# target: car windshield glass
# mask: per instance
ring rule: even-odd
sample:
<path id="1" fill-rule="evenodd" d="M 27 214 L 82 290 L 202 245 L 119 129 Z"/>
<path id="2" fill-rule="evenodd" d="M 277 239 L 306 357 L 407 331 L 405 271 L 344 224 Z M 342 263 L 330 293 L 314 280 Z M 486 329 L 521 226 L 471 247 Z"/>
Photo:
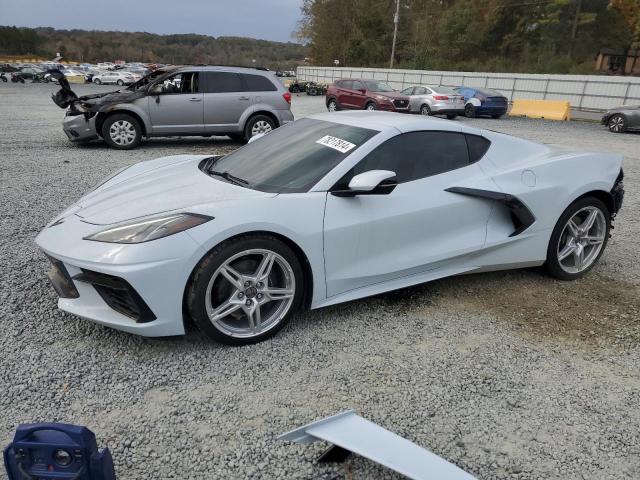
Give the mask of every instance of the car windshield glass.
<path id="1" fill-rule="evenodd" d="M 392 92 L 395 90 L 392 88 L 387 84 L 383 82 L 373 81 L 367 81 L 365 82 L 369 91 L 378 92 Z"/>
<path id="2" fill-rule="evenodd" d="M 137 81 L 127 88 L 127 90 L 137 90 L 141 88 L 145 87 L 155 80 L 164 75 L 167 74 L 167 70 L 157 70 L 152 72 L 146 76 Z"/>
<path id="3" fill-rule="evenodd" d="M 278 128 L 265 136 L 219 159 L 211 165 L 206 173 L 260 191 L 275 193 L 283 193 L 306 192 L 345 158 L 379 132 L 374 130 L 313 119 L 303 119 Z"/>

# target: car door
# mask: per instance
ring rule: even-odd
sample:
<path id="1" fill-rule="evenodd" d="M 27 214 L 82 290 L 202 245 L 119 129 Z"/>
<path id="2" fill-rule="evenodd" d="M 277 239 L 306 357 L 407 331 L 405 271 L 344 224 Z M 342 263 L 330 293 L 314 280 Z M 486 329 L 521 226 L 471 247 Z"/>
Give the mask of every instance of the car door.
<path id="1" fill-rule="evenodd" d="M 425 99 L 427 92 L 427 88 L 420 86 L 415 87 L 412 97 L 410 97 L 410 107 L 412 111 L 418 111 L 419 113 L 421 107 L 425 101 Z"/>
<path id="2" fill-rule="evenodd" d="M 485 242 L 487 224 L 493 203 L 445 191 L 452 186 L 473 185 L 477 188 L 496 189 L 495 185 L 484 174 L 475 162 L 470 161 L 466 136 L 458 132 L 421 131 L 402 134 L 387 140 L 358 163 L 347 177 L 371 170 L 390 170 L 396 172 L 398 185 L 390 194 L 382 195 L 336 196 L 328 192 L 325 212 L 324 241 L 327 297 L 351 290 L 442 267 L 464 255 L 481 249 Z M 338 184 L 348 184 L 349 178 L 344 178 Z"/>
<path id="3" fill-rule="evenodd" d="M 353 81 L 353 86 L 351 91 L 353 108 L 358 109 L 364 109 L 365 104 L 367 97 L 366 91 L 366 87 L 364 83 L 356 80 L 357 81 Z"/>
<path id="4" fill-rule="evenodd" d="M 150 88 L 150 93 L 148 97 L 149 113 L 152 125 L 152 135 L 179 134 L 204 134 L 203 119 L 203 94 L 199 86 L 199 73 L 191 71 L 177 73 L 164 79 Z"/>
<path id="5" fill-rule="evenodd" d="M 349 80 L 343 80 L 338 83 L 338 90 L 337 92 L 338 102 L 342 108 L 354 108 L 353 105 L 352 91 L 353 81 Z"/>
<path id="6" fill-rule="evenodd" d="M 240 75 L 234 72 L 211 71 L 200 73 L 203 78 L 200 84 L 203 88 L 204 108 L 204 131 L 210 133 L 227 133 L 240 129 L 239 122 L 241 115 L 252 103 L 253 94 L 244 87 Z"/>

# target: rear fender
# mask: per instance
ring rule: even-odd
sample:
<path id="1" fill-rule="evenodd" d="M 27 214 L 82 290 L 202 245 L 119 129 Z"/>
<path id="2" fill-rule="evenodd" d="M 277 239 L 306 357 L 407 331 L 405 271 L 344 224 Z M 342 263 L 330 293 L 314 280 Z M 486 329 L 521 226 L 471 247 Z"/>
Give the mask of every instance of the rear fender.
<path id="1" fill-rule="evenodd" d="M 469 98 L 464 105 L 471 104 L 475 107 L 480 107 L 481 105 L 481 101 L 478 99 L 474 97 L 471 98 Z"/>

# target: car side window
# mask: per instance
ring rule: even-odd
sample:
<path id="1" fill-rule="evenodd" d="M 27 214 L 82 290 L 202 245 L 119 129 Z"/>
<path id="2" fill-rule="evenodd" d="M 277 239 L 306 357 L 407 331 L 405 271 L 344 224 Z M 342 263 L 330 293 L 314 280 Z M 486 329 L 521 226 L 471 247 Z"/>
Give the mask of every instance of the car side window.
<path id="1" fill-rule="evenodd" d="M 422 87 L 416 87 L 414 91 L 414 94 L 417 95 L 422 95 L 426 94 L 426 88 Z"/>
<path id="2" fill-rule="evenodd" d="M 467 166 L 471 163 L 465 135 L 457 132 L 433 131 L 419 131 L 402 134 L 390 139 L 371 152 L 354 167 L 353 174 L 355 175 L 372 170 L 389 170 L 395 172 L 398 183 L 403 183 L 436 175 Z"/>
<path id="3" fill-rule="evenodd" d="M 352 89 L 353 87 L 353 83 L 355 82 L 348 80 L 346 80 L 341 82 L 341 88 L 346 89 Z"/>
<path id="4" fill-rule="evenodd" d="M 199 92 L 198 83 L 198 72 L 183 72 L 171 76 L 163 80 L 160 84 L 162 94 L 193 94 Z"/>
<path id="5" fill-rule="evenodd" d="M 204 72 L 204 93 L 218 93 L 241 92 L 244 90 L 240 77 L 237 73 L 229 72 Z"/>
<path id="6" fill-rule="evenodd" d="M 365 85 L 361 82 L 357 81 L 353 81 L 353 85 L 351 88 L 355 90 L 365 90 Z"/>
<path id="7" fill-rule="evenodd" d="M 277 91 L 277 87 L 267 78 L 263 76 L 259 75 L 245 74 L 240 74 L 241 78 L 244 83 L 246 91 L 258 92 L 271 91 Z"/>
<path id="8" fill-rule="evenodd" d="M 419 88 L 420 87 L 408 87 L 401 91 L 402 94 L 405 95 L 412 95 L 415 90 L 416 94 Z"/>

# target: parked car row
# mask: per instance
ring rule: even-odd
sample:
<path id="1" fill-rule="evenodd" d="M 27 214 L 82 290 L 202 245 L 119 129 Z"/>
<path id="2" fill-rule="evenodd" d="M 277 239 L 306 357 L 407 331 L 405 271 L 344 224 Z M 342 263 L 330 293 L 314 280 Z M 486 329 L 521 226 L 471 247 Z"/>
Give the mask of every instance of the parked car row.
<path id="1" fill-rule="evenodd" d="M 384 82 L 376 80 L 360 79 L 342 79 L 336 81 L 328 87 L 326 95 L 326 104 L 329 111 L 335 111 L 347 109 L 381 110 L 408 113 L 418 113 L 429 116 L 434 115 L 444 115 L 451 120 L 460 115 L 464 115 L 468 117 L 489 116 L 497 119 L 508 112 L 508 99 L 498 92 L 492 90 L 469 87 L 457 87 L 453 88 L 445 86 L 423 85 L 410 86 L 399 92 Z"/>

